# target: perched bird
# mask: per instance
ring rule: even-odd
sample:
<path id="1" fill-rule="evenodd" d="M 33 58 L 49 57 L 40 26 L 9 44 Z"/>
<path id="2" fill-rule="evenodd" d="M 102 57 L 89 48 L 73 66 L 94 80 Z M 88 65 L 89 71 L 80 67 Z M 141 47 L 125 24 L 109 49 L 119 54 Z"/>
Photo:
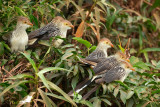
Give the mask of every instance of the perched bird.
<path id="1" fill-rule="evenodd" d="M 119 65 L 121 61 L 125 61 L 130 62 L 130 61 L 127 56 L 123 53 L 119 51 L 114 55 L 112 55 L 108 57 L 103 59 L 98 63 L 97 64 L 93 69 L 93 70 L 95 73 L 95 75 L 102 74 L 108 70 L 109 70 L 114 67 Z"/>
<path id="2" fill-rule="evenodd" d="M 84 82 L 80 83 L 76 88 L 75 90 L 78 90 L 80 91 L 87 86 L 95 79 L 98 77 L 100 77 L 113 68 L 120 65 L 122 61 L 126 61 L 129 62 L 129 60 L 128 60 L 126 55 L 123 53 L 118 51 L 115 55 L 110 56 L 106 58 L 101 59 L 100 62 L 98 62 L 94 68 L 93 69 L 93 70 L 95 74 L 95 76 L 91 79 L 90 80 L 88 79 L 84 80 Z M 71 91 L 70 90 L 69 95 L 72 95 L 73 93 L 73 91 Z M 77 92 L 79 91 L 75 91 Z"/>
<path id="3" fill-rule="evenodd" d="M 104 39 L 101 39 L 96 49 L 97 50 L 95 50 L 84 59 L 80 59 L 82 63 L 83 63 L 95 66 L 99 61 L 103 59 L 108 57 L 108 56 L 107 52 L 108 48 L 114 47 L 110 40 L 106 38 L 102 38 Z"/>
<path id="4" fill-rule="evenodd" d="M 66 38 L 67 30 L 68 30 L 74 27 L 68 20 L 66 20 L 59 16 L 56 17 L 49 23 L 43 27 L 36 30 L 30 33 L 29 34 L 29 45 L 32 45 L 36 43 L 40 40 L 49 40 L 51 36 L 52 37 L 59 36 L 62 38 Z M 57 39 L 56 41 L 55 39 L 53 44 L 55 47 L 59 47 L 62 44 L 63 40 L 61 39 Z"/>
<path id="5" fill-rule="evenodd" d="M 121 80 L 119 81 L 123 82 L 131 71 L 135 71 L 135 70 L 129 62 L 125 61 L 120 61 L 120 64 L 111 68 L 110 70 L 107 69 L 103 71 L 107 71 L 102 74 L 96 75 L 94 76 L 89 80 L 80 88 L 76 90 L 76 93 L 78 93 L 83 89 L 89 85 L 89 84 L 95 80 L 95 82 L 99 84 L 99 83 L 103 83 L 104 82 L 109 83 L 116 80 Z"/>
<path id="6" fill-rule="evenodd" d="M 106 72 L 105 71 L 105 75 L 101 75 L 103 76 L 99 79 L 95 80 L 96 83 L 100 83 L 104 82 L 109 83 L 115 80 L 119 80 L 119 81 L 123 82 L 131 71 L 135 71 L 135 70 L 132 65 L 128 62 L 124 61 L 121 61 L 121 64 L 118 66 L 113 67 L 113 68 Z"/>
<path id="7" fill-rule="evenodd" d="M 33 26 L 33 25 L 29 20 L 28 18 L 21 16 L 19 17 L 18 18 L 16 28 L 12 33 L 10 37 L 10 41 L 11 49 L 12 52 L 17 51 L 24 51 L 25 49 L 25 47 L 28 43 L 28 35 L 26 31 L 27 28 L 31 26 Z"/>

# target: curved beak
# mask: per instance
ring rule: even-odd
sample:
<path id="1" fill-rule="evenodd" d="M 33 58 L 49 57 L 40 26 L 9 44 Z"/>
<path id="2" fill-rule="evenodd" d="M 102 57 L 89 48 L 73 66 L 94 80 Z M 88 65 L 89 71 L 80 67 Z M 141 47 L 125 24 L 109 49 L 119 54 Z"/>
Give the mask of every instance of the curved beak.
<path id="1" fill-rule="evenodd" d="M 34 25 L 30 22 L 26 23 L 31 26 L 32 26 Z"/>
<path id="2" fill-rule="evenodd" d="M 71 25 L 68 26 L 72 28 L 73 28 L 75 27 L 71 24 Z"/>
<path id="3" fill-rule="evenodd" d="M 114 46 L 111 42 L 110 45 L 111 47 L 115 47 Z"/>
<path id="4" fill-rule="evenodd" d="M 130 60 L 128 59 L 125 60 L 128 62 L 130 62 Z"/>
<path id="5" fill-rule="evenodd" d="M 133 71 L 135 71 L 135 69 L 133 68 L 130 69 Z"/>

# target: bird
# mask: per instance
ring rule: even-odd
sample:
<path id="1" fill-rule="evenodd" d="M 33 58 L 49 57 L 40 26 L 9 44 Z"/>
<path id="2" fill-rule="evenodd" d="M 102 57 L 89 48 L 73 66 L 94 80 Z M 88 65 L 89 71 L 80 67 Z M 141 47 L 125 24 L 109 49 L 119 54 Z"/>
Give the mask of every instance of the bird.
<path id="1" fill-rule="evenodd" d="M 52 37 L 59 36 L 62 38 L 66 38 L 67 35 L 67 31 L 72 28 L 74 28 L 74 27 L 71 22 L 70 22 L 59 16 L 56 16 L 52 21 L 43 27 L 29 33 L 29 45 L 31 45 L 35 44 L 40 40 L 49 40 L 51 36 Z M 62 44 L 63 40 L 61 39 L 56 39 L 58 40 L 54 40 L 53 44 L 55 47 L 59 47 Z"/>
<path id="2" fill-rule="evenodd" d="M 122 82 L 123 82 L 131 71 L 135 71 L 135 70 L 132 65 L 128 62 L 123 60 L 122 61 L 121 59 L 120 64 L 117 64 L 119 65 L 113 67 L 109 70 L 107 69 L 103 71 L 107 71 L 102 74 L 96 75 L 94 76 L 89 80 L 80 88 L 75 91 L 77 93 L 78 93 L 86 87 L 92 82 L 95 80 L 95 83 L 99 84 L 105 82 L 105 83 L 109 83 L 113 81 L 118 80 Z M 72 96 L 73 96 L 73 92 L 72 94 L 69 95 Z"/>
<path id="3" fill-rule="evenodd" d="M 120 63 L 120 61 L 125 61 L 130 62 L 130 61 L 126 55 L 120 51 L 118 51 L 118 53 L 117 51 L 115 55 L 112 55 L 108 57 L 103 59 L 98 63 L 96 65 L 93 69 L 93 70 L 95 73 L 95 75 L 101 74 L 105 72 L 107 71 L 105 70 L 109 70 L 115 66 L 119 65 Z"/>
<path id="4" fill-rule="evenodd" d="M 85 58 L 83 59 L 82 57 L 80 60 L 82 63 L 95 66 L 99 61 L 103 59 L 108 57 L 108 53 L 107 52 L 108 48 L 114 47 L 114 46 L 108 38 L 102 38 L 99 43 L 96 49 L 97 50 L 95 50 Z"/>
<path id="5" fill-rule="evenodd" d="M 25 51 L 25 47 L 27 46 L 28 42 L 28 35 L 26 31 L 26 29 L 34 25 L 29 21 L 29 19 L 27 17 L 19 16 L 17 19 L 16 29 L 13 31 L 10 37 L 10 41 L 9 39 L 11 47 L 11 52 L 24 51 Z"/>
<path id="6" fill-rule="evenodd" d="M 103 83 L 101 82 L 109 83 L 115 80 L 119 80 L 119 81 L 123 82 L 131 71 L 135 71 L 135 70 L 131 64 L 129 62 L 125 61 L 121 61 L 121 64 L 118 66 L 113 67 L 113 68 L 106 72 L 105 71 L 105 75 L 101 75 L 103 76 L 99 79 L 95 80 L 96 83 Z"/>
<path id="7" fill-rule="evenodd" d="M 93 70 L 95 74 L 94 78 L 93 76 L 92 79 L 88 79 L 88 78 L 86 79 L 78 85 L 77 86 L 75 89 L 76 90 L 80 90 L 76 92 L 79 92 L 84 88 L 88 86 L 93 80 L 100 76 L 100 77 L 107 72 L 116 66 L 118 66 L 122 63 L 120 62 L 123 61 L 129 62 L 129 60 L 127 56 L 123 53 L 119 51 L 114 55 L 112 55 L 106 58 L 101 59 L 100 62 L 98 62 L 94 68 L 93 69 Z M 67 94 L 72 95 L 73 93 L 73 91 L 71 91 Z"/>

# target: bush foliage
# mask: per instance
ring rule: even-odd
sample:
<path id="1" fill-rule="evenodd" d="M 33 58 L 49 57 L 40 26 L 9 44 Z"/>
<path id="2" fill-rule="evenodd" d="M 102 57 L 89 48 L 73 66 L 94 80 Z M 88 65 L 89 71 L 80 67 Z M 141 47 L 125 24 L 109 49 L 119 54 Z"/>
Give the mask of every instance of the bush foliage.
<path id="1" fill-rule="evenodd" d="M 24 104 L 25 106 L 38 107 L 44 106 L 48 107 L 57 106 L 62 106 L 66 107 L 75 106 L 80 106 L 99 107 L 103 106 L 134 107 L 132 106 L 141 107 L 160 107 L 160 59 L 159 54 L 160 48 L 158 48 L 160 45 L 160 1 L 158 0 L 116 0 L 39 0 L 10 0 L 4 1 L 0 0 L 0 76 L 0 106 L 8 106 L 12 107 L 16 106 L 21 107 L 23 101 L 27 101 L 32 96 L 32 100 Z M 75 88 L 78 83 L 82 81 L 87 77 L 91 78 L 94 74 L 91 68 L 78 63 L 80 58 L 84 58 L 95 49 L 98 42 L 101 37 L 106 37 L 110 39 L 115 46 L 115 49 L 111 49 L 109 53 L 114 54 L 116 50 L 119 50 L 119 45 L 121 50 L 125 48 L 128 38 L 132 38 L 129 45 L 131 57 L 130 60 L 136 71 L 131 73 L 124 82 L 116 81 L 109 84 L 101 84 L 99 88 L 86 100 L 82 100 L 83 93 L 89 92 L 96 84 L 92 84 L 83 90 L 84 91 L 72 99 L 67 93 Z M 24 52 L 14 54 L 10 52 L 10 47 L 7 41 L 8 36 L 15 27 L 17 16 L 24 16 L 28 17 L 34 25 L 33 27 L 28 29 L 27 32 L 35 30 L 51 21 L 57 15 L 64 17 L 73 23 L 75 27 L 73 30 L 68 32 L 68 36 L 62 46 L 58 48 L 53 47 L 51 41 L 42 41 L 41 46 L 36 48 L 28 49 Z M 119 37 L 121 42 L 120 43 L 118 37 Z"/>

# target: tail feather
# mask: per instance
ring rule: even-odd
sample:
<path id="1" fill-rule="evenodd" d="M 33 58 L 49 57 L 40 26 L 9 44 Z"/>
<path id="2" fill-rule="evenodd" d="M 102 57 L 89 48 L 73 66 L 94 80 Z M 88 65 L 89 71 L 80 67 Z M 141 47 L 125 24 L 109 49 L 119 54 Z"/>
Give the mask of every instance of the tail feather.
<path id="1" fill-rule="evenodd" d="M 92 80 L 93 81 L 97 78 L 101 77 L 101 75 L 97 75 L 99 76 L 95 76 L 90 79 L 87 81 L 82 84 L 84 85 L 80 85 L 82 86 L 74 91 L 77 93 L 78 93 L 88 86 L 91 82 L 92 84 Z M 73 96 L 73 92 L 72 94 L 69 95 Z"/>
<path id="2" fill-rule="evenodd" d="M 92 82 L 92 79 L 91 79 L 87 81 L 82 87 L 75 91 L 77 93 L 78 93 L 86 87 Z"/>

